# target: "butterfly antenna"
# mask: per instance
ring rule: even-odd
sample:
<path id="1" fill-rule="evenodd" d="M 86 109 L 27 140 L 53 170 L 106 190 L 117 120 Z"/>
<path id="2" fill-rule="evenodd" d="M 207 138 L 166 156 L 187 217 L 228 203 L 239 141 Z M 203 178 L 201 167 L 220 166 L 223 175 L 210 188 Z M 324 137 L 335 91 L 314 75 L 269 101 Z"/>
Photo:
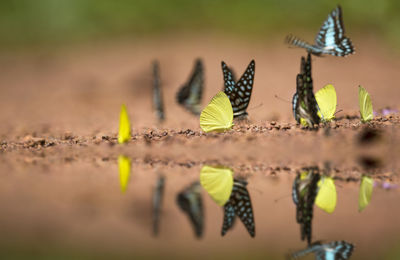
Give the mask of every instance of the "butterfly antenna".
<path id="1" fill-rule="evenodd" d="M 248 111 L 250 111 L 256 109 L 257 109 L 263 106 L 263 103 L 261 103 L 259 104 L 254 107 L 248 109 Z"/>
<path id="2" fill-rule="evenodd" d="M 282 199 L 285 199 L 291 197 L 291 195 L 285 195 L 279 198 L 274 200 L 275 204 L 276 203 Z"/>
<path id="3" fill-rule="evenodd" d="M 337 111 L 333 114 L 335 115 L 341 112 L 343 112 L 343 109 L 341 109 Z"/>
<path id="4" fill-rule="evenodd" d="M 289 103 L 291 103 L 291 101 L 284 99 L 275 94 L 274 96 L 276 96 L 274 97 L 282 101 Z"/>

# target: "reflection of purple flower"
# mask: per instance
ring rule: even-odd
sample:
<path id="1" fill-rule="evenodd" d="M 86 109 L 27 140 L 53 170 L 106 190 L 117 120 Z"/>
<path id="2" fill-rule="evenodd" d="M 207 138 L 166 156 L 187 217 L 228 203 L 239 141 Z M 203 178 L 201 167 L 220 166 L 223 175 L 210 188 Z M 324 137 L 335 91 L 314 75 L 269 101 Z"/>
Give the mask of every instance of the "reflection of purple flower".
<path id="1" fill-rule="evenodd" d="M 397 189 L 399 186 L 396 184 L 392 184 L 389 182 L 383 182 L 382 184 L 382 188 L 385 189 L 389 190 L 392 189 Z"/>

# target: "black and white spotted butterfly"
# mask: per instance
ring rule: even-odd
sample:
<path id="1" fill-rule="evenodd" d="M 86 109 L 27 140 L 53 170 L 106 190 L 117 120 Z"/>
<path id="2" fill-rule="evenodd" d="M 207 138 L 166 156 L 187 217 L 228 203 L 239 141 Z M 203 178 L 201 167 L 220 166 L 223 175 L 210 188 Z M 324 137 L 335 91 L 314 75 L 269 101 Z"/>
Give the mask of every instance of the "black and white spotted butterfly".
<path id="1" fill-rule="evenodd" d="M 158 61 L 154 61 L 153 64 L 153 109 L 155 110 L 158 120 L 161 122 L 165 120 L 165 116 L 163 98 L 161 86 L 159 63 Z"/>
<path id="2" fill-rule="evenodd" d="M 311 253 L 315 253 L 317 260 L 346 260 L 350 258 L 354 249 L 354 245 L 345 241 L 333 241 L 333 242 L 322 244 L 320 242 L 316 242 L 312 244 L 306 249 L 296 252 L 292 254 L 292 259 L 297 259 L 302 257 Z"/>
<path id="3" fill-rule="evenodd" d="M 242 76 L 239 81 L 235 82 L 234 77 L 229 67 L 222 61 L 222 68 L 224 79 L 224 86 L 225 84 L 224 92 L 229 98 L 232 106 L 234 118 L 242 117 L 246 117 L 248 114 L 246 110 L 249 104 L 253 87 L 255 71 L 255 62 L 253 59 L 248 66 L 246 70 Z"/>
<path id="4" fill-rule="evenodd" d="M 228 201 L 224 206 L 224 219 L 222 228 L 221 235 L 224 236 L 228 230 L 232 228 L 235 222 L 236 217 L 237 215 L 246 228 L 252 238 L 255 236 L 255 227 L 254 216 L 250 197 L 249 193 L 246 188 L 247 182 L 243 180 L 234 179 L 234 183 L 233 187 L 232 192 Z"/>
<path id="5" fill-rule="evenodd" d="M 300 72 L 296 78 L 296 92 L 293 97 L 292 102 L 292 108 L 295 119 L 298 123 L 301 123 L 302 118 L 308 126 L 312 127 L 316 124 L 320 124 L 320 118 L 318 115 L 319 107 L 313 92 L 313 82 L 311 72 L 311 56 L 309 52 L 306 61 L 304 57 L 301 58 Z"/>
<path id="6" fill-rule="evenodd" d="M 177 93 L 176 98 L 178 103 L 195 115 L 199 115 L 201 111 L 201 102 L 204 84 L 204 69 L 203 64 L 201 59 L 197 59 L 192 73 L 188 82 L 181 87 Z"/>
<path id="7" fill-rule="evenodd" d="M 308 244 L 311 244 L 312 228 L 313 209 L 315 200 L 318 190 L 317 184 L 320 179 L 320 175 L 318 167 L 305 167 L 299 172 L 298 172 L 293 184 L 292 191 L 292 199 L 296 206 L 296 221 L 300 224 L 301 236 L 301 240 L 307 239 Z"/>
<path id="8" fill-rule="evenodd" d="M 152 202 L 153 206 L 153 233 L 156 237 L 157 236 L 159 232 L 159 227 L 161 215 L 161 208 L 163 199 L 165 183 L 165 177 L 163 176 L 159 176 L 156 186 L 153 191 L 153 198 Z"/>
<path id="9" fill-rule="evenodd" d="M 204 221 L 204 217 L 203 204 L 201 194 L 201 187 L 199 182 L 194 182 L 178 194 L 176 202 L 181 209 L 189 218 L 194 229 L 196 235 L 199 239 L 203 233 Z"/>
<path id="10" fill-rule="evenodd" d="M 339 56 L 343 57 L 354 53 L 354 48 L 352 44 L 351 40 L 344 35 L 345 32 L 343 22 L 342 14 L 342 10 L 340 6 L 337 6 L 328 16 L 321 27 L 315 40 L 315 44 L 310 44 L 297 38 L 292 35 L 287 36 L 286 40 L 289 44 L 300 47 L 305 48 L 309 52 L 315 55 L 319 56 L 323 55 L 328 54 L 335 56 Z"/>

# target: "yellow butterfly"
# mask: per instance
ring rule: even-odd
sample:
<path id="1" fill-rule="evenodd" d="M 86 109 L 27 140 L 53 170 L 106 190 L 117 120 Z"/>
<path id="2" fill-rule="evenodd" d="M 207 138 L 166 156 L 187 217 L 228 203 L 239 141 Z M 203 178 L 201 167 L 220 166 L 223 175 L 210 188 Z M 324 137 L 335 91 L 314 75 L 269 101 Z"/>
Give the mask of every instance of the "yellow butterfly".
<path id="1" fill-rule="evenodd" d="M 219 206 L 223 206 L 229 199 L 232 192 L 233 186 L 233 173 L 232 169 L 225 167 L 221 166 L 213 167 L 205 165 L 201 170 L 200 175 L 200 182 L 203 188 L 208 192 L 211 197 Z"/>
<path id="2" fill-rule="evenodd" d="M 130 132 L 131 134 L 131 129 L 129 117 L 127 111 L 126 107 L 124 104 L 121 106 L 120 117 L 119 131 L 118 138 L 118 143 L 122 144 L 130 140 L 131 137 Z"/>
<path id="3" fill-rule="evenodd" d="M 359 106 L 360 110 L 361 120 L 363 123 L 370 121 L 373 119 L 373 109 L 371 99 L 369 93 L 361 86 L 359 86 Z"/>
<path id="4" fill-rule="evenodd" d="M 325 176 L 321 176 L 323 177 L 319 180 L 318 185 L 319 190 L 315 201 L 316 205 L 323 210 L 328 213 L 332 213 L 335 209 L 337 201 L 337 196 L 336 189 L 334 181 L 332 177 Z"/>
<path id="5" fill-rule="evenodd" d="M 372 194 L 373 188 L 373 180 L 371 177 L 364 175 L 363 174 L 361 181 L 359 195 L 359 212 L 363 211 L 367 206 L 370 202 Z"/>
<path id="6" fill-rule="evenodd" d="M 336 110 L 337 102 L 337 97 L 335 89 L 333 85 L 329 84 L 319 90 L 315 93 L 315 97 L 319 107 L 318 115 L 324 120 L 322 121 L 328 122 L 332 120 L 334 118 Z"/>
<path id="7" fill-rule="evenodd" d="M 119 155 L 118 160 L 119 172 L 120 176 L 120 180 L 121 192 L 125 192 L 126 191 L 129 180 L 131 169 L 131 162 L 129 158 L 125 156 L 121 155 Z"/>
<path id="8" fill-rule="evenodd" d="M 208 132 L 214 131 L 219 132 L 223 132 L 232 128 L 233 124 L 233 110 L 229 99 L 225 93 L 221 91 L 213 97 L 211 101 L 204 109 L 201 113 L 200 118 L 200 125 L 203 131 Z"/>

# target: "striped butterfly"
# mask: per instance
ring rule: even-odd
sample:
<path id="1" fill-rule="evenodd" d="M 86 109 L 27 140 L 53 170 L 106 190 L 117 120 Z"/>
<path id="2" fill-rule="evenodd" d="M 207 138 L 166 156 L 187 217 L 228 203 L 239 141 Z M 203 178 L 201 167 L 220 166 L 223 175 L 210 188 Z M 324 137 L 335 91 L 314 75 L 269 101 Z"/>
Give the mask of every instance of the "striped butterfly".
<path id="1" fill-rule="evenodd" d="M 200 183 L 196 181 L 182 191 L 177 195 L 177 199 L 176 201 L 181 210 L 188 216 L 191 222 L 196 235 L 199 239 L 203 233 L 204 221 L 204 217 L 203 204 L 201 194 L 201 188 Z"/>
<path id="2" fill-rule="evenodd" d="M 246 70 L 240 79 L 236 82 L 233 74 L 230 68 L 222 61 L 222 68 L 224 79 L 224 83 L 225 87 L 224 90 L 225 94 L 229 97 L 233 110 L 234 118 L 246 118 L 248 114 L 246 110 L 249 104 L 253 87 L 255 71 L 255 62 L 253 59 L 248 66 Z"/>
<path id="3" fill-rule="evenodd" d="M 255 227 L 254 216 L 250 196 L 248 191 L 246 187 L 247 186 L 247 182 L 243 180 L 234 179 L 234 183 L 230 197 L 228 201 L 224 206 L 224 219 L 221 234 L 223 237 L 227 231 L 233 227 L 237 215 L 245 226 L 251 237 L 255 237 Z"/>
<path id="4" fill-rule="evenodd" d="M 328 54 L 335 56 L 339 56 L 343 57 L 354 53 L 354 48 L 350 39 L 343 35 L 345 32 L 343 23 L 342 10 L 340 6 L 337 6 L 328 16 L 321 27 L 315 40 L 315 44 L 313 45 L 301 40 L 297 38 L 292 35 L 287 36 L 286 40 L 289 44 L 303 48 L 317 56 Z"/>
<path id="5" fill-rule="evenodd" d="M 316 242 L 312 244 L 307 248 L 292 254 L 292 259 L 297 259 L 311 253 L 315 253 L 317 260 L 346 260 L 350 258 L 354 249 L 354 245 L 345 241 L 333 241 L 333 242 L 322 244 L 320 242 Z"/>
<path id="6" fill-rule="evenodd" d="M 294 181 L 292 189 L 292 199 L 296 206 L 296 221 L 300 224 L 301 232 L 301 240 L 307 239 L 308 244 L 311 244 L 312 228 L 313 208 L 316 196 L 317 196 L 317 186 L 320 176 L 318 167 L 306 167 L 301 170 L 297 175 Z"/>
<path id="7" fill-rule="evenodd" d="M 320 118 L 318 115 L 319 108 L 315 96 L 313 92 L 313 84 L 311 72 L 311 55 L 308 53 L 306 61 L 304 57 L 301 58 L 301 63 L 300 72 L 297 76 L 296 81 L 296 92 L 293 97 L 292 102 L 292 108 L 295 119 L 298 123 L 306 124 L 311 127 L 315 124 L 320 124 Z"/>
<path id="8" fill-rule="evenodd" d="M 162 92 L 161 85 L 159 63 L 158 61 L 154 61 L 153 64 L 153 108 L 156 112 L 157 117 L 160 122 L 164 121 L 165 119 L 164 105 Z"/>
<path id="9" fill-rule="evenodd" d="M 156 237 L 157 236 L 159 232 L 159 224 L 161 216 L 161 207 L 163 199 L 165 182 L 165 177 L 163 176 L 159 176 L 156 186 L 153 191 L 153 233 Z"/>
<path id="10" fill-rule="evenodd" d="M 189 81 L 180 88 L 176 96 L 177 102 L 189 111 L 195 115 L 199 115 L 201 111 L 200 106 L 202 97 L 204 81 L 204 71 L 203 64 L 201 59 L 197 59 L 195 62 L 195 65 Z"/>

